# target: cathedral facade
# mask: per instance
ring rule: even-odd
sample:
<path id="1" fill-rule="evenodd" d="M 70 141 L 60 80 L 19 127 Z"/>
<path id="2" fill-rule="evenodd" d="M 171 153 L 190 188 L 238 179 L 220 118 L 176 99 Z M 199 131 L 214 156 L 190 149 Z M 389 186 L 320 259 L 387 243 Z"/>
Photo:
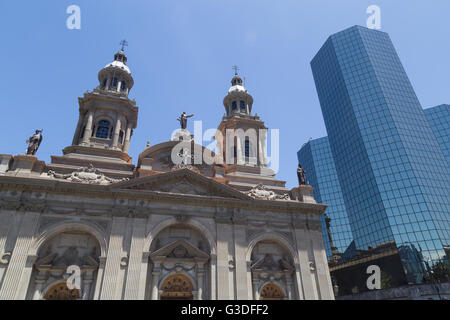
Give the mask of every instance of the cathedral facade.
<path id="1" fill-rule="evenodd" d="M 319 218 L 327 207 L 314 201 L 311 187 L 304 184 L 289 191 L 267 165 L 265 141 L 267 129 L 259 117 L 252 114 L 253 100 L 236 72 L 223 103 L 226 112 L 217 130 L 224 139 L 215 153 L 196 143 L 183 126 L 178 137 L 146 148 L 140 155 L 136 166 L 128 154 L 133 131 L 137 127 L 138 107 L 128 96 L 134 84 L 125 53 L 121 49 L 114 57 L 114 61 L 98 72 L 99 86 L 79 99 L 79 118 L 71 145 L 64 149 L 62 156 L 51 156 L 51 163 L 45 163 L 33 155 L 0 155 L 0 299 L 55 300 L 71 299 L 90 300 L 156 300 L 160 299 L 251 300 L 267 299 L 294 300 L 334 299 Z M 255 129 L 257 143 L 243 135 L 235 135 L 231 140 L 225 138 L 227 130 Z M 198 150 L 206 157 L 196 162 L 188 150 Z M 181 142 L 185 145 L 176 155 L 182 160 L 174 162 L 173 151 Z"/>

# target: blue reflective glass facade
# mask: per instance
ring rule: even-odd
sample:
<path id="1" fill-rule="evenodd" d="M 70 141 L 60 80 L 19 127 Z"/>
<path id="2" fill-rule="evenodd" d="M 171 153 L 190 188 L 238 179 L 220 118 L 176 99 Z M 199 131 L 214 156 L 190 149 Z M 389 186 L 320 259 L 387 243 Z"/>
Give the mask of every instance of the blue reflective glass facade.
<path id="1" fill-rule="evenodd" d="M 356 248 L 361 250 L 394 240 L 398 247 L 414 249 L 422 252 L 423 258 L 435 260 L 446 256 L 442 246 L 450 244 L 450 175 L 448 165 L 432 131 L 388 34 L 358 26 L 354 26 L 331 36 L 312 60 L 311 65 L 333 155 Z M 408 261 L 404 261 L 404 268 L 408 268 Z"/>
<path id="2" fill-rule="evenodd" d="M 347 248 L 353 240 L 342 193 L 328 139 L 328 137 L 324 137 L 319 139 L 309 141 L 298 152 L 298 160 L 302 165 L 306 172 L 306 178 L 309 184 L 314 187 L 314 196 L 316 201 L 329 205 L 325 213 L 331 220 L 330 227 L 333 245 L 340 253 L 344 253 Z M 327 256 L 330 261 L 332 254 L 332 247 L 329 238 L 324 215 L 320 217 L 322 224 L 322 232 Z"/>
<path id="3" fill-rule="evenodd" d="M 434 107 L 426 109 L 424 111 L 431 128 L 432 129 L 437 141 L 438 142 L 445 157 L 449 166 L 450 166 L 450 105 L 445 104 Z"/>

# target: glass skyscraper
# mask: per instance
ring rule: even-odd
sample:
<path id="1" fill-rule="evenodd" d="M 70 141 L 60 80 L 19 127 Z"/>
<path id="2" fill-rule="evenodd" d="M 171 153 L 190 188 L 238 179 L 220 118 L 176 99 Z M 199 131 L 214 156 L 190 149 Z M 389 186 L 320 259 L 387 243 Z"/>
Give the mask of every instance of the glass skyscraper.
<path id="1" fill-rule="evenodd" d="M 443 247 L 450 243 L 450 171 L 447 163 L 388 34 L 380 31 L 355 26 L 330 36 L 312 61 L 311 66 L 328 134 L 329 141 L 356 249 L 362 250 L 395 240 L 409 281 L 420 282 L 422 266 L 414 266 L 422 259 L 435 261 L 446 256 Z"/>
<path id="2" fill-rule="evenodd" d="M 328 205 L 326 213 L 331 220 L 330 229 L 332 236 L 332 244 L 330 242 L 324 214 L 320 217 L 322 224 L 322 232 L 326 251 L 329 261 L 333 254 L 332 249 L 332 245 L 341 253 L 345 251 L 353 239 L 342 193 L 328 139 L 328 136 L 323 138 L 312 140 L 305 144 L 298 153 L 298 159 L 305 170 L 308 183 L 314 187 L 314 196 L 317 201 Z"/>
<path id="3" fill-rule="evenodd" d="M 429 123 L 445 157 L 449 166 L 450 166 L 450 105 L 445 104 L 434 107 L 426 109 L 424 111 Z"/>

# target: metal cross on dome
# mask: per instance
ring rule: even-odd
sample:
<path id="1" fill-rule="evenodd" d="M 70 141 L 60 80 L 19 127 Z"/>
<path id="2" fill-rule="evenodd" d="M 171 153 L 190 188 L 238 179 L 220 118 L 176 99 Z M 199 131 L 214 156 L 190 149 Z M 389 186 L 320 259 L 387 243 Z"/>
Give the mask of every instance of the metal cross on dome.
<path id="1" fill-rule="evenodd" d="M 236 65 L 235 65 L 231 68 L 235 70 L 235 75 L 237 75 L 239 70 L 240 70 L 238 66 Z"/>
<path id="2" fill-rule="evenodd" d="M 126 40 L 122 40 L 120 43 L 121 47 L 122 46 L 121 50 L 124 51 L 125 47 L 128 46 L 128 42 Z"/>

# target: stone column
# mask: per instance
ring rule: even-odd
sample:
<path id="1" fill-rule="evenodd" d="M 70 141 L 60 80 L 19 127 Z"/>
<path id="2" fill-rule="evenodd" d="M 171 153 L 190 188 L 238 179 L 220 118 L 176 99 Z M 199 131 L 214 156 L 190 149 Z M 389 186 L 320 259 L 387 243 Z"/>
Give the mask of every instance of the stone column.
<path id="1" fill-rule="evenodd" d="M 259 300 L 259 290 L 258 292 L 259 277 L 257 275 L 253 275 L 252 283 L 253 293 L 253 300 Z"/>
<path id="2" fill-rule="evenodd" d="M 101 300 L 114 300 L 116 296 L 116 291 L 118 276 L 120 269 L 122 254 L 122 250 L 123 234 L 124 236 L 127 221 L 126 218 L 114 217 L 113 219 L 111 231 L 108 248 L 107 258 L 105 267 L 103 283 L 101 293 Z"/>
<path id="3" fill-rule="evenodd" d="M 125 138 L 123 150 L 124 153 L 128 153 L 129 151 L 131 136 L 131 132 L 132 130 L 131 125 L 129 122 L 127 128 Z"/>
<path id="4" fill-rule="evenodd" d="M 310 243 L 310 239 L 308 233 L 305 222 L 295 222 L 295 234 L 298 253 L 299 261 L 299 274 L 301 279 L 297 284 L 299 289 L 300 297 L 302 291 L 304 299 L 309 300 L 314 300 L 317 298 L 316 289 L 313 284 L 313 274 L 311 273 L 309 256 L 308 249 Z"/>
<path id="5" fill-rule="evenodd" d="M 245 162 L 245 156 L 243 153 L 242 146 L 242 142 L 238 135 L 236 138 L 236 142 L 237 158 L 237 164 L 244 164 Z"/>
<path id="6" fill-rule="evenodd" d="M 119 149 L 118 148 L 118 142 L 121 126 L 120 118 L 118 114 L 117 117 L 116 124 L 115 129 L 115 130 L 113 138 L 112 148 L 115 150 Z"/>
<path id="7" fill-rule="evenodd" d="M 78 144 L 81 130 L 82 129 L 82 125 L 84 121 L 84 115 L 80 111 L 79 118 L 74 135 L 72 145 L 74 145 Z"/>
<path id="8" fill-rule="evenodd" d="M 124 300 L 136 300 L 140 299 L 143 300 L 144 296 L 139 297 L 139 286 L 145 286 L 145 282 L 140 279 L 141 275 L 142 257 L 143 250 L 145 238 L 146 223 L 145 219 L 139 219 L 135 218 L 133 222 L 133 227 L 129 260 L 125 286 Z"/>
<path id="9" fill-rule="evenodd" d="M 85 129 L 83 138 L 82 143 L 83 146 L 88 146 L 89 144 L 90 137 L 92 136 L 92 132 L 93 118 L 94 115 L 93 110 L 89 110 L 87 117 L 87 123 Z"/>
<path id="10" fill-rule="evenodd" d="M 216 268 L 217 262 L 217 255 L 215 254 L 211 254 L 210 259 L 210 299 L 212 300 L 216 300 L 217 293 L 216 284 L 216 274 L 217 266 Z"/>
<path id="11" fill-rule="evenodd" d="M 6 252 L 6 245 L 9 232 L 10 234 L 10 229 L 13 225 L 14 218 L 13 214 L 1 213 L 0 216 L 0 289 L 2 284 L 3 275 L 9 263 L 11 256 L 11 252 Z"/>
<path id="12" fill-rule="evenodd" d="M 29 258 L 28 252 L 31 244 L 32 244 L 34 235 L 39 217 L 39 214 L 27 213 L 22 216 L 19 232 L 17 238 L 6 273 L 0 291 L 0 300 L 25 299 L 27 287 L 23 288 L 24 283 L 28 284 L 30 280 L 28 276 L 26 280 L 25 278 L 28 274 L 29 264 L 34 262 L 34 260 Z M 18 292 L 21 290 L 26 292 Z"/>
<path id="13" fill-rule="evenodd" d="M 293 291 L 293 285 L 292 278 L 291 274 L 287 274 L 285 275 L 286 279 L 286 286 L 287 290 L 288 300 L 294 300 Z"/>
<path id="14" fill-rule="evenodd" d="M 297 263 L 294 264 L 295 268 L 295 274 L 294 272 L 295 278 L 295 285 L 296 289 L 295 291 L 299 300 L 304 300 L 303 290 L 301 277 L 300 270 L 300 265 Z"/>
<path id="15" fill-rule="evenodd" d="M 33 296 L 33 300 L 40 300 L 42 297 L 42 293 L 43 287 L 46 281 L 44 278 L 37 278 L 35 281 L 35 290 Z"/>
<path id="16" fill-rule="evenodd" d="M 140 300 L 144 300 L 146 296 L 147 284 L 148 269 L 150 252 L 143 252 L 142 256 L 140 272 L 140 281 L 138 291 L 138 299 Z"/>
<path id="17" fill-rule="evenodd" d="M 90 272 L 90 275 L 86 275 L 84 279 L 83 280 L 83 289 L 82 300 L 89 300 L 90 298 L 91 289 L 93 281 L 92 272 Z"/>
<path id="18" fill-rule="evenodd" d="M 235 247 L 235 262 L 236 282 L 236 286 L 237 300 L 248 300 L 249 298 L 248 294 L 249 290 L 247 286 L 248 282 L 247 275 L 247 270 L 246 253 L 247 249 L 246 232 L 246 226 L 242 224 L 235 224 L 238 223 L 246 223 L 243 221 L 236 221 L 234 225 Z"/>
<path id="19" fill-rule="evenodd" d="M 259 146 L 259 160 L 260 160 L 259 164 L 262 166 L 267 166 L 267 152 L 266 148 L 267 134 L 267 129 L 261 129 L 257 132 L 259 132 L 259 137 L 258 142 Z"/>
<path id="20" fill-rule="evenodd" d="M 111 82 L 111 78 L 108 77 L 107 80 L 105 88 L 105 90 L 109 90 L 109 87 Z"/>
<path id="21" fill-rule="evenodd" d="M 204 267 L 204 262 L 197 262 L 197 295 L 196 300 L 203 300 L 203 292 L 204 274 L 205 276 Z"/>
<path id="22" fill-rule="evenodd" d="M 230 224 L 231 220 L 226 218 L 226 215 L 220 219 L 216 219 L 217 233 L 217 274 L 218 284 L 217 282 L 218 297 L 216 297 L 220 300 L 229 300 L 231 296 L 230 289 L 230 280 L 229 261 L 229 241 L 233 236 L 232 226 Z"/>
<path id="23" fill-rule="evenodd" d="M 160 274 L 160 263 L 155 263 L 154 266 L 152 274 L 152 290 L 151 294 L 152 300 L 158 300 L 159 298 L 159 288 L 158 286 Z"/>
<path id="24" fill-rule="evenodd" d="M 99 257 L 99 267 L 97 273 L 97 277 L 96 282 L 94 295 L 93 299 L 95 300 L 99 300 L 100 298 L 100 294 L 103 281 L 103 276 L 106 263 L 106 257 Z"/>
<path id="25" fill-rule="evenodd" d="M 313 251 L 315 263 L 317 276 L 318 281 L 317 282 L 318 290 L 320 294 L 320 300 L 334 300 L 334 295 L 332 283 L 328 265 L 328 261 L 326 256 L 325 249 L 323 243 L 323 239 L 320 230 L 314 230 L 309 232 L 312 240 L 313 247 Z"/>

